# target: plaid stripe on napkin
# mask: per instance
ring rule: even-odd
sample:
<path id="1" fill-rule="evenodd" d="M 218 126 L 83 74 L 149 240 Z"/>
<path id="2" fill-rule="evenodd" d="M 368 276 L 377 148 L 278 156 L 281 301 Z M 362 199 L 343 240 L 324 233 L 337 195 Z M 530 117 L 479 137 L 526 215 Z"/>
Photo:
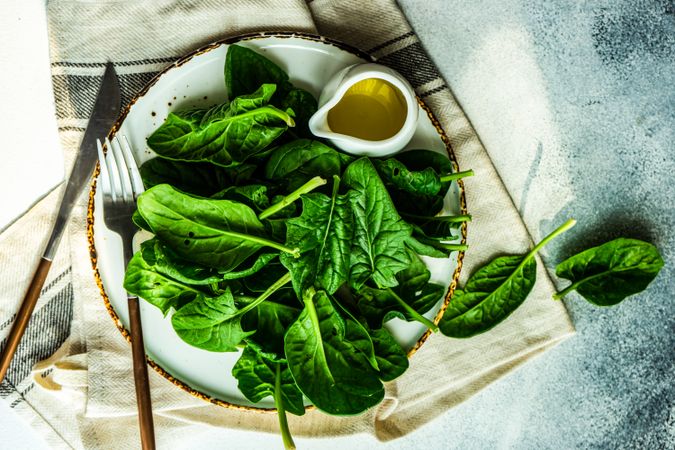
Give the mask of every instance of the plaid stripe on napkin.
<path id="1" fill-rule="evenodd" d="M 469 228 L 468 242 L 471 248 L 464 259 L 463 280 L 478 266 L 498 253 L 523 253 L 531 242 L 521 219 L 473 128 L 394 1 L 280 0 L 183 2 L 165 0 L 149 2 L 48 1 L 53 81 L 60 134 L 67 162 L 71 164 L 91 111 L 106 59 L 113 60 L 118 71 L 125 101 L 135 94 L 155 73 L 184 54 L 210 41 L 257 30 L 295 30 L 323 34 L 364 50 L 404 74 L 443 125 L 462 169 L 473 168 L 477 175 L 465 181 L 468 208 L 474 219 Z M 133 448 L 139 443 L 130 350 L 105 311 L 92 275 L 85 234 L 86 200 L 84 196 L 76 209 L 34 317 L 0 395 L 37 427 L 55 448 Z M 384 402 L 361 416 L 344 418 L 331 417 L 314 410 L 302 417 L 290 416 L 290 429 L 298 436 L 322 436 L 369 433 L 381 440 L 394 439 L 412 431 L 467 398 L 522 363 L 574 333 L 562 304 L 549 301 L 553 286 L 540 263 L 537 284 L 526 303 L 504 323 L 488 333 L 468 340 L 453 340 L 435 335 L 412 357 L 410 370 L 388 386 Z M 150 374 L 159 448 L 198 448 L 220 430 L 205 425 L 277 432 L 275 415 L 236 411 L 210 405 L 181 391 L 155 373 Z M 33 237 L 47 235 L 59 195 L 55 192 L 0 237 L 3 297 L 0 309 L 0 331 L 4 336 L 19 301 L 41 248 Z M 13 248 L 22 248 L 22 257 L 17 261 L 6 254 Z M 31 372 L 32 365 L 59 349 L 58 353 Z"/>

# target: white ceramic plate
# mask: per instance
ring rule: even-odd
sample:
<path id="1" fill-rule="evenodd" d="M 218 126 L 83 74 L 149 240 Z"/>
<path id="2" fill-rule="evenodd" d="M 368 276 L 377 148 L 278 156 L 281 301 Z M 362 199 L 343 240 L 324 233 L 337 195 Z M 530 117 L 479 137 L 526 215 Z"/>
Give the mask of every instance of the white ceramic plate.
<path id="1" fill-rule="evenodd" d="M 164 120 L 170 111 L 194 107 L 208 106 L 227 100 L 223 71 L 228 44 L 236 43 L 254 49 L 272 60 L 287 71 L 294 84 L 307 90 L 317 97 L 325 83 L 334 73 L 349 65 L 370 60 L 368 56 L 346 45 L 315 36 L 292 33 L 263 33 L 244 36 L 213 44 L 190 54 L 162 72 L 132 100 L 111 132 L 126 136 L 130 142 L 139 165 L 155 156 L 146 144 L 146 139 Z M 245 399 L 238 389 L 236 380 L 231 376 L 231 368 L 238 358 L 239 353 L 213 353 L 193 347 L 183 342 L 172 329 L 170 316 L 164 317 L 158 308 L 141 301 L 143 327 L 147 356 L 152 367 L 182 389 L 214 403 L 235 407 L 268 409 L 274 407 L 271 398 L 254 405 Z M 128 317 L 126 294 L 122 286 L 124 276 L 121 241 L 118 236 L 107 229 L 102 217 L 101 198 L 94 185 L 90 197 L 90 212 L 93 216 L 90 226 L 92 261 L 106 306 L 121 332 L 127 337 Z M 416 133 L 407 148 L 424 148 L 447 154 L 454 162 L 454 158 L 441 129 L 429 111 L 420 103 L 418 126 Z M 447 259 L 424 258 L 432 274 L 432 281 L 449 286 L 445 304 L 440 297 L 437 306 L 424 316 L 438 319 L 454 288 L 461 266 L 462 254 L 454 253 Z M 386 324 L 398 341 L 412 353 L 423 343 L 427 335 L 423 326 L 416 322 L 410 323 L 397 319 Z M 451 214 L 464 213 L 462 187 L 453 182 L 453 187 L 446 198 L 444 212 Z"/>

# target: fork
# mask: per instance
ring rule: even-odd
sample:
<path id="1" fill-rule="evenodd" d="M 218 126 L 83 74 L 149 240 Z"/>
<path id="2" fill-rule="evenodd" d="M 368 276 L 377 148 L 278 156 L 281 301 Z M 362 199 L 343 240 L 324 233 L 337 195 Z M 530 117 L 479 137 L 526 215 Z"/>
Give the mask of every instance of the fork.
<path id="1" fill-rule="evenodd" d="M 103 214 L 105 223 L 108 229 L 116 233 L 121 237 L 123 245 L 124 266 L 125 269 L 133 255 L 132 240 L 138 229 L 132 221 L 132 215 L 136 208 L 137 197 L 145 190 L 126 135 L 121 140 L 115 137 L 111 141 L 106 137 L 105 146 L 107 150 L 105 154 L 100 140 L 96 140 L 99 159 L 101 188 L 103 200 Z M 134 374 L 142 450 L 155 450 L 154 428 L 149 383 L 143 339 L 139 301 L 137 296 L 127 293 Z"/>

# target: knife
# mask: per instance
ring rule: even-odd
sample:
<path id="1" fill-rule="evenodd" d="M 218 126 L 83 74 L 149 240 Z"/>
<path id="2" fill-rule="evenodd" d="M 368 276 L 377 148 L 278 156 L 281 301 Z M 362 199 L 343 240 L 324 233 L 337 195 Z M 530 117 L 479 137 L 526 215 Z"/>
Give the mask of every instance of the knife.
<path id="1" fill-rule="evenodd" d="M 3 380 L 33 312 L 74 205 L 85 185 L 92 175 L 98 157 L 96 139 L 107 134 L 119 114 L 121 100 L 117 76 L 112 63 L 108 62 L 105 69 L 103 80 L 98 92 L 91 118 L 85 131 L 73 169 L 69 177 L 52 232 L 28 289 L 7 339 L 6 344 L 0 356 L 0 382 Z"/>

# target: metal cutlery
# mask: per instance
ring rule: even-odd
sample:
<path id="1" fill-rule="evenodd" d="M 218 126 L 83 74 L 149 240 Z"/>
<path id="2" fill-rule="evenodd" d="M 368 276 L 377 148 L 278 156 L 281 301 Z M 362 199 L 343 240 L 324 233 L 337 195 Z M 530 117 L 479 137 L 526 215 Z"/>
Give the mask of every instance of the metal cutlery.
<path id="1" fill-rule="evenodd" d="M 105 145 L 107 151 L 106 155 L 99 139 L 97 144 L 100 166 L 100 186 L 103 202 L 103 216 L 107 228 L 119 235 L 122 240 L 124 264 L 125 269 L 133 255 L 132 240 L 138 229 L 132 221 L 132 216 L 136 208 L 136 199 L 144 190 L 143 183 L 126 136 L 114 137 L 111 141 L 106 138 Z M 154 429 L 149 383 L 143 338 L 139 300 L 135 295 L 127 294 L 134 375 L 138 407 L 142 449 L 146 450 L 155 449 Z"/>

